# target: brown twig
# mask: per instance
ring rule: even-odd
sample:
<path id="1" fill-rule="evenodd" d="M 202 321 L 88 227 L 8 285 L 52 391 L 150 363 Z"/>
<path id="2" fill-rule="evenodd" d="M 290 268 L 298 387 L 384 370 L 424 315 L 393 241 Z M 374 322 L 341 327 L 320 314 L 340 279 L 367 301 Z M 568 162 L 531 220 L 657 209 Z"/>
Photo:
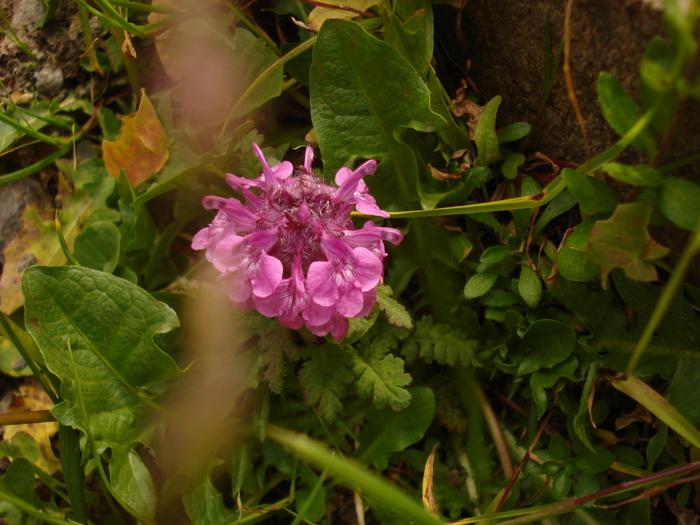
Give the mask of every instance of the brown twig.
<path id="1" fill-rule="evenodd" d="M 567 0 L 564 25 L 564 43 L 563 72 L 567 89 L 567 94 L 575 114 L 582 136 L 586 153 L 587 161 L 588 166 L 592 157 L 590 144 L 585 123 L 577 99 L 571 74 L 571 19 L 574 0 Z"/>
<path id="2" fill-rule="evenodd" d="M 540 425 L 537 433 L 520 463 L 511 477 L 510 481 L 504 492 L 504 493 L 494 512 L 497 513 L 503 505 L 509 496 L 518 477 L 529 460 L 532 453 L 547 425 L 550 418 L 553 413 L 553 409 L 548 412 L 548 413 Z"/>
<path id="3" fill-rule="evenodd" d="M 0 413 L 0 426 L 27 424 L 40 423 L 55 422 L 56 420 L 49 410 L 40 410 L 36 411 L 32 411 L 12 413 Z"/>

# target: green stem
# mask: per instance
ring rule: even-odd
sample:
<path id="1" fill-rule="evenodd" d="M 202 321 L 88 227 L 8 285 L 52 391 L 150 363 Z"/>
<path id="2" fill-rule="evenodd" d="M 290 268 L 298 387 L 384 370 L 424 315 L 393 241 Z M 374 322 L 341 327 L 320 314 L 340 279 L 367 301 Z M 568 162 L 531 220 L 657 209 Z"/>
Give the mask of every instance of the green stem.
<path id="1" fill-rule="evenodd" d="M 677 291 L 681 285 L 685 274 L 690 264 L 695 256 L 700 250 L 700 222 L 698 222 L 694 233 L 687 245 L 671 277 L 658 300 L 641 336 L 636 345 L 625 371 L 625 375 L 631 375 L 661 322 L 674 299 Z"/>
<path id="2" fill-rule="evenodd" d="M 0 185 L 12 182 L 27 177 L 49 165 L 70 151 L 76 142 L 82 139 L 87 133 L 96 119 L 94 114 L 87 122 L 79 132 L 71 137 L 64 139 L 65 143 L 61 148 L 52 154 L 38 162 L 12 173 L 0 177 Z"/>
<path id="3" fill-rule="evenodd" d="M 78 2 L 77 5 L 84 45 L 85 47 L 89 62 L 93 69 L 99 74 L 104 76 L 104 73 L 100 67 L 97 57 L 91 31 L 88 11 L 84 5 Z"/>
<path id="4" fill-rule="evenodd" d="M 58 525 L 74 525 L 75 522 L 71 522 L 53 517 L 45 511 L 36 508 L 22 499 L 19 498 L 3 490 L 0 490 L 0 499 L 10 504 L 26 514 L 27 514 L 38 519 L 40 523 L 46 523 Z"/>
<path id="5" fill-rule="evenodd" d="M 60 401 L 57 395 L 48 383 L 42 371 L 22 343 L 10 324 L 6 315 L 2 312 L 0 312 L 0 321 L 8 337 L 32 371 L 35 377 L 39 382 L 53 403 L 56 404 Z"/>

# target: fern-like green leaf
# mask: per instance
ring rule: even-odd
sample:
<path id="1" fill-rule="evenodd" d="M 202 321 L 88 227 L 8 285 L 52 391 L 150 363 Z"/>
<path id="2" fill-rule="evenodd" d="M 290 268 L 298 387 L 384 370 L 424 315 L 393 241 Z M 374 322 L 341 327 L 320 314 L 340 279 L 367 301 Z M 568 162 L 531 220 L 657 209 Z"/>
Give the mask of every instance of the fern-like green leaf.
<path id="1" fill-rule="evenodd" d="M 345 347 L 327 345 L 325 346 L 311 347 L 311 358 L 305 362 L 300 373 L 299 378 L 307 406 L 317 405 L 317 411 L 326 421 L 332 421 L 342 406 L 339 398 L 345 394 L 347 384 L 353 380 L 353 376 L 349 369 L 352 362 L 352 357 Z"/>
<path id="2" fill-rule="evenodd" d="M 388 405 L 394 410 L 401 410 L 410 404 L 411 395 L 405 388 L 411 381 L 411 376 L 404 372 L 404 360 L 388 352 L 396 345 L 396 338 L 390 338 L 381 338 L 372 342 L 364 351 L 353 350 L 353 370 L 357 380 L 355 385 L 359 396 L 363 398 L 372 397 L 375 408 L 382 409 Z"/>
<path id="3" fill-rule="evenodd" d="M 466 335 L 446 324 L 434 324 L 432 316 L 425 316 L 417 323 L 415 333 L 403 344 L 402 353 L 409 363 L 413 363 L 419 356 L 429 363 L 435 362 L 452 366 L 459 361 L 465 365 L 469 365 L 474 351 L 478 345 L 477 341 L 467 339 Z"/>
<path id="4" fill-rule="evenodd" d="M 386 315 L 387 321 L 391 324 L 400 328 L 404 328 L 410 330 L 413 328 L 413 323 L 410 315 L 404 307 L 394 299 L 392 289 L 388 286 L 382 285 L 377 287 L 377 302 L 381 311 Z"/>
<path id="5" fill-rule="evenodd" d="M 265 368 L 263 376 L 264 380 L 269 383 L 271 390 L 275 393 L 281 392 L 286 372 L 286 359 L 293 362 L 299 360 L 298 348 L 294 342 L 291 330 L 280 325 L 276 320 L 253 314 L 249 321 L 249 326 L 259 337 L 257 344 L 262 356 L 262 361 Z"/>

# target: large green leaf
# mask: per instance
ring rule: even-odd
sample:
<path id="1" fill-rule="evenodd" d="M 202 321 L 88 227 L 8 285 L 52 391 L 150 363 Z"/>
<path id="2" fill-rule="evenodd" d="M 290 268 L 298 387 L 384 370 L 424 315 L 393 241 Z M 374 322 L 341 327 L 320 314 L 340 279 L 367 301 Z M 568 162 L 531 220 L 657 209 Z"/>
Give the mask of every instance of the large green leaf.
<path id="1" fill-rule="evenodd" d="M 326 173 L 333 173 L 342 166 L 351 165 L 359 158 L 373 158 L 382 161 L 375 176 L 367 181 L 380 204 L 418 201 L 418 168 L 415 156 L 410 148 L 400 140 L 401 129 L 407 127 L 427 132 L 445 124 L 444 120 L 430 110 L 430 92 L 412 66 L 393 48 L 367 33 L 357 23 L 341 20 L 328 20 L 322 27 L 319 33 L 310 74 L 311 114 L 324 162 Z"/>
<path id="2" fill-rule="evenodd" d="M 26 324 L 41 350 L 49 370 L 61 380 L 61 396 L 63 400 L 52 412 L 61 423 L 86 431 L 100 444 L 105 446 L 124 445 L 133 442 L 138 435 L 140 414 L 145 405 L 154 406 L 148 387 L 178 377 L 179 370 L 174 361 L 153 343 L 154 334 L 167 332 L 178 326 L 178 319 L 170 307 L 155 300 L 142 289 L 122 279 L 94 270 L 77 267 L 34 267 L 25 270 L 23 277 L 23 289 L 26 299 Z"/>
<path id="3" fill-rule="evenodd" d="M 371 406 L 367 411 L 367 425 L 360 434 L 358 438 L 360 445 L 355 455 L 358 459 L 372 464 L 380 470 L 386 469 L 391 454 L 402 450 L 421 439 L 432 421 L 435 409 L 435 398 L 432 391 L 426 387 L 409 388 L 412 398 L 409 406 L 398 412 L 388 409 L 378 410 Z"/>

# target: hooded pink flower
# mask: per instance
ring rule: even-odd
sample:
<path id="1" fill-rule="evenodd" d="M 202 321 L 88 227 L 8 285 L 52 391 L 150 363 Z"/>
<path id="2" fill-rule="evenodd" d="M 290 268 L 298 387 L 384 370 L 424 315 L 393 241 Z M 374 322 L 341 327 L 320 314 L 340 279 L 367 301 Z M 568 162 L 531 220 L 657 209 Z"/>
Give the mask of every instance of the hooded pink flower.
<path id="1" fill-rule="evenodd" d="M 335 176 L 336 188 L 325 184 L 312 172 L 313 148 L 307 146 L 304 164 L 294 171 L 291 163 L 285 161 L 271 169 L 258 145 L 252 144 L 254 151 L 263 166 L 263 173 L 254 181 L 228 174 L 227 183 L 244 197 L 245 204 L 235 198 L 207 197 L 202 201 L 205 208 L 219 210 L 212 224 L 196 234 L 192 243 L 193 250 L 206 250 L 206 257 L 222 274 L 230 299 L 245 309 L 253 307 L 265 316 L 278 318 L 282 325 L 295 329 L 305 326 L 314 334 L 324 336 L 330 333 L 336 340 L 341 340 L 348 332 L 348 318 L 368 316 L 376 301 L 376 287 L 383 277 L 384 240 L 397 245 L 404 238 L 398 229 L 377 226 L 370 220 L 359 230 L 355 230 L 349 215 L 353 208 L 362 213 L 386 218 L 390 215 L 379 208 L 362 178 L 375 172 L 377 163 L 372 159 L 354 171 L 342 167 Z"/>

